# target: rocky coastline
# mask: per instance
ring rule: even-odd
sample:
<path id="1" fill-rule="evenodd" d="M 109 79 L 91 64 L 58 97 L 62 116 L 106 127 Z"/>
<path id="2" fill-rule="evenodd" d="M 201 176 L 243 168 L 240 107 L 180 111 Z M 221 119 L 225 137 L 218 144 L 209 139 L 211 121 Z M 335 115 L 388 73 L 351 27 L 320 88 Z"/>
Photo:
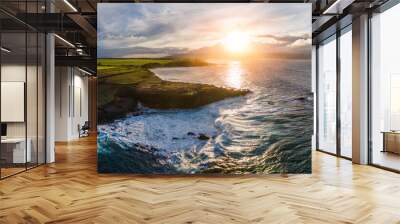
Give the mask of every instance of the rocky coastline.
<path id="1" fill-rule="evenodd" d="M 139 66 L 127 66 L 119 65 L 114 68 L 124 71 L 120 74 L 116 72 L 107 70 L 107 74 L 113 74 L 99 77 L 99 95 L 103 95 L 108 94 L 113 96 L 103 96 L 109 98 L 105 104 L 103 99 L 98 104 L 98 119 L 100 123 L 108 122 L 120 118 L 128 114 L 139 115 L 141 113 L 139 104 L 149 108 L 158 109 L 188 109 L 200 107 L 218 101 L 232 97 L 244 96 L 251 91 L 244 89 L 238 89 L 219 87 L 213 85 L 178 82 L 165 81 L 156 76 L 149 68 L 174 66 L 185 66 L 183 61 L 178 62 L 170 62 L 162 65 L 159 63 L 150 62 Z M 195 62 L 186 63 L 187 66 L 196 66 Z"/>

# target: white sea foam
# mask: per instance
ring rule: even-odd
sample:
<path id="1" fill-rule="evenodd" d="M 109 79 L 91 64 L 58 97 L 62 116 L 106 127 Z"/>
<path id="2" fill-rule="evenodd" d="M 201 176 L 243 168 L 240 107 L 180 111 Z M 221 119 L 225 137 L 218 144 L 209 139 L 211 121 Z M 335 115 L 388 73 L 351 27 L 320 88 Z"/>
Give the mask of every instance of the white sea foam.
<path id="1" fill-rule="evenodd" d="M 243 99 L 235 98 L 214 103 L 197 109 L 187 110 L 146 110 L 144 114 L 139 116 L 128 116 L 127 118 L 118 120 L 109 125 L 104 125 L 99 127 L 105 132 L 117 132 L 122 134 L 117 137 L 122 138 L 126 141 L 130 141 L 144 145 L 150 145 L 161 150 L 171 152 L 191 149 L 196 151 L 203 147 L 208 142 L 198 138 L 201 133 L 211 138 L 216 137 L 219 133 L 215 125 L 215 121 L 221 114 L 224 110 L 228 110 L 238 106 Z"/>
<path id="2" fill-rule="evenodd" d="M 304 105 L 293 98 L 297 95 L 297 88 L 301 88 L 308 83 L 303 74 L 295 71 L 287 70 L 274 73 L 274 70 L 263 67 L 259 67 L 248 69 L 234 67 L 233 69 L 226 65 L 218 65 L 207 67 L 160 68 L 151 70 L 164 80 L 211 84 L 218 86 L 249 88 L 253 93 L 246 96 L 227 99 L 199 108 L 187 110 L 160 110 L 146 109 L 143 115 L 127 117 L 99 127 L 101 133 L 106 133 L 118 141 L 128 144 L 138 144 L 151 146 L 157 149 L 175 165 L 178 170 L 195 170 L 205 161 L 199 160 L 197 156 L 201 154 L 207 155 L 206 162 L 213 161 L 221 152 L 228 153 L 238 153 L 230 159 L 245 163 L 252 156 L 256 156 L 254 151 L 259 147 L 262 154 L 278 138 L 282 139 L 296 135 L 293 128 L 300 125 L 281 114 L 296 114 L 297 106 L 302 110 Z M 201 140 L 197 137 L 201 134 L 209 136 L 209 140 Z M 237 75 L 238 71 L 241 78 L 231 77 Z M 301 80 L 295 76 L 301 74 Z M 307 136 L 300 136 L 307 139 Z M 275 64 L 271 68 L 276 68 Z"/>

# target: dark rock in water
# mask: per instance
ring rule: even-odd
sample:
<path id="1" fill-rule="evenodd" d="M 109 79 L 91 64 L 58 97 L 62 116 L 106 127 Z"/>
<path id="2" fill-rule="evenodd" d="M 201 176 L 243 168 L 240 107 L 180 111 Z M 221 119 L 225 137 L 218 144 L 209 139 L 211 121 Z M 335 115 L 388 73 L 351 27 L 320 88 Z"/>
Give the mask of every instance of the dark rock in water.
<path id="1" fill-rule="evenodd" d="M 194 158 L 192 157 L 194 156 L 189 153 L 186 153 L 184 154 L 185 158 L 190 159 Z"/>
<path id="2" fill-rule="evenodd" d="M 172 140 L 178 140 L 180 138 L 174 137 L 173 136 Z"/>
<path id="3" fill-rule="evenodd" d="M 198 137 L 199 140 L 209 140 L 210 138 L 210 137 L 204 134 L 200 133 Z"/>
<path id="4" fill-rule="evenodd" d="M 307 98 L 305 97 L 299 97 L 294 100 L 303 101 L 307 100 Z"/>
<path id="5" fill-rule="evenodd" d="M 245 96 L 251 90 L 243 89 L 225 88 L 207 84 L 178 82 L 165 81 L 156 76 L 149 68 L 164 67 L 200 66 L 204 65 L 208 65 L 208 63 L 195 60 L 175 60 L 166 64 L 151 62 L 141 66 L 135 66 L 134 69 L 129 66 L 118 65 L 114 71 L 106 72 L 99 77 L 98 104 L 98 120 L 100 124 L 109 122 L 127 115 L 127 114 L 140 115 L 139 103 L 144 106 L 155 109 L 190 109 L 202 106 L 231 97 Z M 118 80 L 108 79 L 118 74 Z M 132 72 L 136 74 L 141 74 L 132 78 Z M 126 73 L 121 71 L 130 71 Z"/>
<path id="6" fill-rule="evenodd" d="M 192 136 L 194 136 L 196 134 L 192 132 L 188 132 L 187 135 Z"/>
<path id="7" fill-rule="evenodd" d="M 143 111 L 133 111 L 135 112 L 128 113 L 128 115 L 135 116 L 143 115 L 144 114 Z"/>
<path id="8" fill-rule="evenodd" d="M 138 101 L 134 96 L 132 88 L 126 87 L 120 87 L 116 92 L 112 99 L 109 103 L 102 105 L 98 107 L 98 117 L 99 123 L 111 121 L 121 117 L 125 116 L 129 113 L 142 113 L 138 109 Z"/>
<path id="9" fill-rule="evenodd" d="M 144 79 L 136 84 L 134 88 L 134 93 L 141 104 L 147 107 L 157 109 L 189 109 L 202 106 L 231 97 L 245 96 L 246 94 L 250 93 L 250 90 L 244 89 L 225 88 L 207 84 L 176 82 L 174 82 L 161 80 L 152 72 L 144 68 L 147 75 Z"/>

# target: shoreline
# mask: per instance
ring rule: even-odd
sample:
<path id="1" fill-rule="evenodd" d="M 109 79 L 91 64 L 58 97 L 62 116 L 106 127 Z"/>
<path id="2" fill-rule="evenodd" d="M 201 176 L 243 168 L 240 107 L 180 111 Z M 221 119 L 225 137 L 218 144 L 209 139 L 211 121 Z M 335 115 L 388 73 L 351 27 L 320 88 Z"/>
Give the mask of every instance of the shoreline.
<path id="1" fill-rule="evenodd" d="M 238 89 L 222 87 L 218 87 L 213 85 L 196 83 L 176 82 L 163 80 L 149 69 L 153 68 L 178 67 L 185 67 L 204 66 L 209 64 L 198 61 L 171 60 L 163 64 L 147 59 L 146 63 L 134 66 L 130 65 L 117 65 L 112 68 L 112 59 L 106 59 L 110 62 L 105 66 L 111 66 L 111 68 L 105 69 L 108 73 L 100 73 L 99 81 L 102 85 L 103 91 L 99 88 L 100 96 L 100 102 L 98 106 L 99 118 L 101 122 L 108 122 L 124 116 L 130 113 L 137 113 L 139 103 L 149 108 L 156 109 L 190 109 L 199 107 L 228 98 L 247 95 L 251 91 L 246 89 Z M 104 97 L 109 97 L 106 101 L 104 104 Z M 99 60 L 101 65 L 106 65 Z M 120 69 L 123 73 L 117 73 Z M 114 62 L 118 62 L 117 58 Z M 111 94 L 111 97 L 106 94 Z"/>

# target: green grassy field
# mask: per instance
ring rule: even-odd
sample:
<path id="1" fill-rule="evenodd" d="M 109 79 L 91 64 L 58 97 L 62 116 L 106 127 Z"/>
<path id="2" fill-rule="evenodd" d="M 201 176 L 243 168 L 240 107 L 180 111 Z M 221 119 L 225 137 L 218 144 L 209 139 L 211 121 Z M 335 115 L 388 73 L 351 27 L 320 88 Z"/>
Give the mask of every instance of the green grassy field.
<path id="1" fill-rule="evenodd" d="M 211 85 L 164 81 L 162 80 L 149 70 L 150 68 L 163 67 L 172 67 L 199 66 L 208 65 L 208 63 L 202 61 L 189 59 L 98 59 L 98 106 L 103 115 L 110 116 L 110 113 L 114 113 L 118 116 L 127 112 L 132 112 L 133 108 L 126 108 L 126 105 L 135 105 L 139 102 L 148 107 L 161 109 L 184 108 L 192 108 L 205 105 L 225 98 L 244 95 L 249 92 L 245 90 L 222 88 Z"/>
<path id="2" fill-rule="evenodd" d="M 98 103 L 100 107 L 112 101 L 120 85 L 136 85 L 140 83 L 153 84 L 158 84 L 163 81 L 153 74 L 148 68 L 157 67 L 168 67 L 185 66 L 206 65 L 207 63 L 198 60 L 178 59 L 113 59 L 105 58 L 105 59 L 97 59 L 98 75 L 99 82 L 102 84 L 102 88 L 99 92 L 99 98 Z M 167 86 L 172 83 L 164 82 L 164 87 L 170 89 L 173 85 Z"/>
<path id="3" fill-rule="evenodd" d="M 175 60 L 171 59 L 143 59 L 139 58 L 135 59 L 116 59 L 106 58 L 102 58 L 97 60 L 97 65 L 100 66 L 142 66 L 147 64 L 154 63 L 165 64 Z"/>
<path id="4" fill-rule="evenodd" d="M 101 107 L 110 102 L 114 99 L 119 89 L 123 87 L 123 85 L 134 85 L 144 81 L 149 82 L 153 80 L 156 82 L 162 81 L 146 68 L 142 66 L 150 64 L 165 64 L 173 61 L 169 59 L 98 59 L 97 62 L 98 80 L 101 85 L 98 94 L 98 105 Z"/>

